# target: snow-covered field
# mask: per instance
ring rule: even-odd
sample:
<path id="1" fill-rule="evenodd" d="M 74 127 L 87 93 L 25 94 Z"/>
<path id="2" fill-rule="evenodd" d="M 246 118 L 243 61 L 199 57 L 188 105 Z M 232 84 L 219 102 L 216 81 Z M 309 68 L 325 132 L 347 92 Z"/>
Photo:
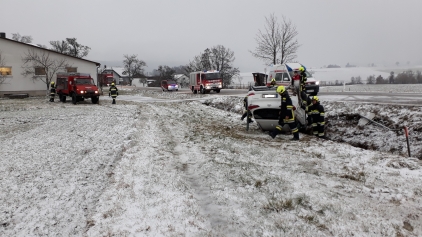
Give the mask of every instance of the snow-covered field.
<path id="1" fill-rule="evenodd" d="M 0 99 L 0 151 L 2 155 L 0 170 L 0 236 L 325 236 L 422 236 L 422 186 L 421 153 L 422 107 L 368 105 L 326 102 L 327 134 L 332 140 L 322 140 L 302 133 L 299 141 L 290 141 L 291 135 L 279 135 L 274 141 L 254 124 L 248 132 L 239 118 L 242 111 L 242 97 L 220 97 L 147 91 L 135 91 L 118 97 L 117 104 L 112 106 L 108 97 L 102 97 L 99 105 L 92 105 L 89 100 L 76 105 L 58 102 L 50 103 L 44 98 L 30 98 L 19 100 Z M 377 121 L 393 128 L 409 127 L 412 157 L 407 157 L 406 141 L 402 131 L 386 131 L 373 124 L 358 128 L 357 112 L 375 112 Z"/>
<path id="2" fill-rule="evenodd" d="M 396 93 L 418 93 L 422 98 L 422 84 L 360 84 L 356 85 L 333 86 L 321 86 L 320 89 L 321 92 L 373 92 Z"/>
<path id="3" fill-rule="evenodd" d="M 324 68 L 308 67 L 307 70 L 312 73 L 313 77 L 318 81 L 329 83 L 337 82 L 341 83 L 345 82 L 346 83 L 351 82 L 351 77 L 360 77 L 363 83 L 366 83 L 368 76 L 374 76 L 376 77 L 381 76 L 387 79 L 392 71 L 397 75 L 402 72 L 410 70 L 415 73 L 418 71 L 422 71 L 422 66 L 415 66 L 409 67 L 405 66 L 395 67 L 386 67 L 380 66 L 378 67 L 354 67 L 344 68 L 346 67 L 338 68 Z M 239 84 L 240 82 L 244 84 L 248 84 L 254 82 L 252 72 L 240 72 L 241 82 L 236 77 L 233 81 L 234 84 Z M 264 73 L 263 69 L 259 68 L 256 72 Z M 271 68 L 270 66 L 265 68 L 267 73 Z"/>

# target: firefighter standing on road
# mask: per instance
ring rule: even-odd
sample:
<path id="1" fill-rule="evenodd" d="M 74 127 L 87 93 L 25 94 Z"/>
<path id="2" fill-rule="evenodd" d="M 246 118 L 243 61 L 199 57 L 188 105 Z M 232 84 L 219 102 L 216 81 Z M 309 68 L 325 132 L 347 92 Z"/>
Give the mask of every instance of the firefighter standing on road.
<path id="1" fill-rule="evenodd" d="M 309 107 L 308 111 L 309 117 L 310 115 L 312 119 L 312 123 L 313 133 L 314 135 L 320 138 L 325 138 L 324 128 L 325 124 L 325 114 L 323 106 L 321 105 L 318 97 L 317 96 L 313 96 L 312 98 L 311 96 L 312 101 L 312 105 Z"/>
<path id="2" fill-rule="evenodd" d="M 56 93 L 56 88 L 55 83 L 53 80 L 50 84 L 50 100 L 48 101 L 53 102 L 54 102 L 54 98 Z"/>
<path id="3" fill-rule="evenodd" d="M 277 92 L 281 97 L 281 108 L 279 120 L 278 124 L 274 130 L 269 132 L 269 134 L 273 139 L 281 132 L 284 125 L 288 124 L 293 134 L 293 138 L 290 140 L 299 140 L 299 130 L 298 130 L 294 115 L 294 107 L 292 103 L 292 101 L 289 95 L 284 86 L 278 86 L 277 88 Z"/>
<path id="4" fill-rule="evenodd" d="M 300 73 L 300 89 L 301 93 L 303 91 L 305 91 L 305 85 L 307 81 L 307 77 L 305 69 L 302 65 L 299 69 Z"/>
<path id="5" fill-rule="evenodd" d="M 116 101 L 115 100 L 118 95 L 118 91 L 117 87 L 116 87 L 114 82 L 112 82 L 110 87 L 109 90 L 109 97 L 111 96 L 113 100 L 112 104 L 116 104 Z"/>

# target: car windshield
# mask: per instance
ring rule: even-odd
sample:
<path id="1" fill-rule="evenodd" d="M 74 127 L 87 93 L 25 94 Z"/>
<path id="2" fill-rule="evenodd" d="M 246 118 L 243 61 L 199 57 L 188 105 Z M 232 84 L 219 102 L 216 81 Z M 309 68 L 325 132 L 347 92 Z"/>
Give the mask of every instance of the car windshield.
<path id="1" fill-rule="evenodd" d="M 312 77 L 312 74 L 310 72 L 306 71 L 305 72 L 307 77 Z"/>
<path id="2" fill-rule="evenodd" d="M 206 79 L 221 79 L 220 73 L 206 73 L 208 74 L 204 74 L 206 75 Z"/>
<path id="3" fill-rule="evenodd" d="M 94 85 L 93 80 L 91 79 L 82 79 L 78 78 L 80 79 L 75 79 L 75 84 L 83 85 L 82 84 Z"/>

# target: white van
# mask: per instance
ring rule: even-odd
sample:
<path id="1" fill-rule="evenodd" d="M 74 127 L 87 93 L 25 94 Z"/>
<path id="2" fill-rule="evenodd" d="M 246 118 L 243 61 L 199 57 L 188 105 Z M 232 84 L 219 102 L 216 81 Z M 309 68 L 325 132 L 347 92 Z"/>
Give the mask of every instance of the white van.
<path id="1" fill-rule="evenodd" d="M 268 81 L 271 81 L 272 78 L 275 78 L 277 85 L 282 85 L 287 87 L 292 86 L 293 86 L 292 82 L 293 72 L 295 71 L 299 71 L 300 66 L 305 68 L 305 72 L 307 75 L 307 81 L 305 85 L 305 92 L 308 94 L 313 95 L 317 95 L 319 91 L 319 81 L 317 81 L 313 78 L 312 74 L 307 71 L 305 66 L 299 63 L 286 63 L 282 64 L 277 64 L 271 67 L 268 76 Z"/>

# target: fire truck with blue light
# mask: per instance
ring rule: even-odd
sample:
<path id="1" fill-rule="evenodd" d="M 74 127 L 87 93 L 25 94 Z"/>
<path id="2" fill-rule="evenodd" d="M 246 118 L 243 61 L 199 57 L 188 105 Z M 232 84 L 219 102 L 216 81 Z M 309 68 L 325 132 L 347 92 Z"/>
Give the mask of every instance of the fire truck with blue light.
<path id="1" fill-rule="evenodd" d="M 216 93 L 220 93 L 221 88 L 222 90 L 223 81 L 222 77 L 219 71 L 213 70 L 209 70 L 211 71 L 199 71 L 190 73 L 190 85 L 189 87 L 194 94 L 200 93 L 203 94 L 209 93 L 211 91 L 215 91 Z"/>

